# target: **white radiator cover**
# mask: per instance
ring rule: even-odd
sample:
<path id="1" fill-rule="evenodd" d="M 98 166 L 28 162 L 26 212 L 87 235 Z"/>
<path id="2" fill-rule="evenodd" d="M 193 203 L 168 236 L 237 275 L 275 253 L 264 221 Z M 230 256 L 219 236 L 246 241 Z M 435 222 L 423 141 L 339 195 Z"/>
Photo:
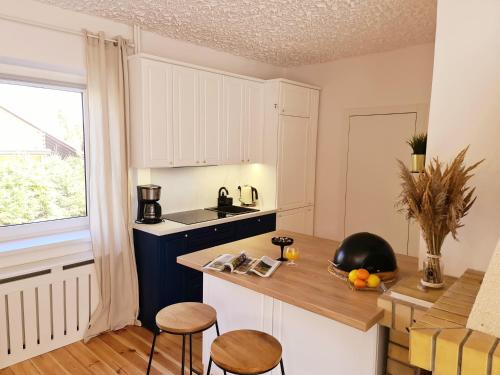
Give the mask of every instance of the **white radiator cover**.
<path id="1" fill-rule="evenodd" d="M 81 340 L 88 325 L 90 316 L 98 304 L 99 297 L 94 264 L 87 264 L 73 267 L 59 267 L 50 269 L 48 273 L 37 276 L 30 275 L 26 278 L 0 284 L 0 369 L 69 344 Z"/>

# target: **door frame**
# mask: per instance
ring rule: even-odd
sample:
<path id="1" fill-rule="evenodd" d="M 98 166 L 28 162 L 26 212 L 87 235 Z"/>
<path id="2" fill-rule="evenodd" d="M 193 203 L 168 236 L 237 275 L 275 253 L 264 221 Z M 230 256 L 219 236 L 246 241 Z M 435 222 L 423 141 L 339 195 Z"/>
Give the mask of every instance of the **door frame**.
<path id="1" fill-rule="evenodd" d="M 429 113 L 430 106 L 429 103 L 417 103 L 413 104 L 392 106 L 362 107 L 358 108 L 349 108 L 344 111 L 344 118 L 343 122 L 347 130 L 346 143 L 345 165 L 344 186 L 343 213 L 343 239 L 346 235 L 347 201 L 347 200 L 349 161 L 349 148 L 350 134 L 351 118 L 361 116 L 391 115 L 396 114 L 410 114 L 414 113 L 416 115 L 415 126 L 415 133 L 427 131 L 428 127 Z M 417 254 L 409 254 L 407 249 L 407 255 L 419 256 Z M 408 220 L 408 233 L 410 224 Z"/>

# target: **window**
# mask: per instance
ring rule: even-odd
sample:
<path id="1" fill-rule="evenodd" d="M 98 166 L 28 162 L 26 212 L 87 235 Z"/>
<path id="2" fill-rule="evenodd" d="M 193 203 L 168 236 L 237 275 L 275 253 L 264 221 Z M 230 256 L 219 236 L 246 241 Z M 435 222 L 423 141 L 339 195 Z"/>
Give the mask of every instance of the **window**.
<path id="1" fill-rule="evenodd" d="M 57 221 L 65 224 L 87 218 L 86 168 L 85 162 L 84 101 L 84 91 L 80 88 L 76 88 L 0 80 L 0 230 L 14 226 L 23 227 L 30 224 L 30 230 L 47 222 Z"/>

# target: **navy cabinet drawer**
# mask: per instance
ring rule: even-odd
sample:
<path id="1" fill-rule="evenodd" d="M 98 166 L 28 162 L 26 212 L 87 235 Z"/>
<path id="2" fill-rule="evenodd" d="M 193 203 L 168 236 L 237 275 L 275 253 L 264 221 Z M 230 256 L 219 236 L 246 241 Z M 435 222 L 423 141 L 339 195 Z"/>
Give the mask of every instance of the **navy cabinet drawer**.
<path id="1" fill-rule="evenodd" d="M 241 239 L 262 234 L 276 230 L 276 214 L 269 214 L 239 221 L 236 222 L 236 235 L 237 239 Z"/>
<path id="2" fill-rule="evenodd" d="M 230 242 L 234 240 L 235 230 L 235 226 L 233 222 L 218 225 L 206 227 L 190 231 L 186 233 L 188 236 L 188 252 L 192 252 Z"/>

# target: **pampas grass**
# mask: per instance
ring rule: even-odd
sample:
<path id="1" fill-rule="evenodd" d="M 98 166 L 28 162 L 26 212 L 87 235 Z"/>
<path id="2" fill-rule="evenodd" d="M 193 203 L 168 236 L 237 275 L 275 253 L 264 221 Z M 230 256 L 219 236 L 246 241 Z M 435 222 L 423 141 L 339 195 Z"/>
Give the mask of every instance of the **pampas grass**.
<path id="1" fill-rule="evenodd" d="M 476 199 L 475 194 L 475 188 L 470 186 L 469 182 L 473 175 L 472 171 L 485 160 L 482 160 L 468 167 L 464 163 L 468 147 L 458 154 L 452 163 L 443 168 L 442 164 L 436 157 L 431 161 L 425 170 L 417 175 L 413 174 L 402 161 L 398 160 L 402 182 L 402 191 L 397 204 L 406 215 L 407 219 L 415 219 L 420 226 L 427 245 L 428 253 L 434 256 L 440 256 L 441 248 L 446 237 L 450 232 L 454 239 L 457 239 L 457 230 L 463 226 L 462 218 L 466 216 Z"/>

